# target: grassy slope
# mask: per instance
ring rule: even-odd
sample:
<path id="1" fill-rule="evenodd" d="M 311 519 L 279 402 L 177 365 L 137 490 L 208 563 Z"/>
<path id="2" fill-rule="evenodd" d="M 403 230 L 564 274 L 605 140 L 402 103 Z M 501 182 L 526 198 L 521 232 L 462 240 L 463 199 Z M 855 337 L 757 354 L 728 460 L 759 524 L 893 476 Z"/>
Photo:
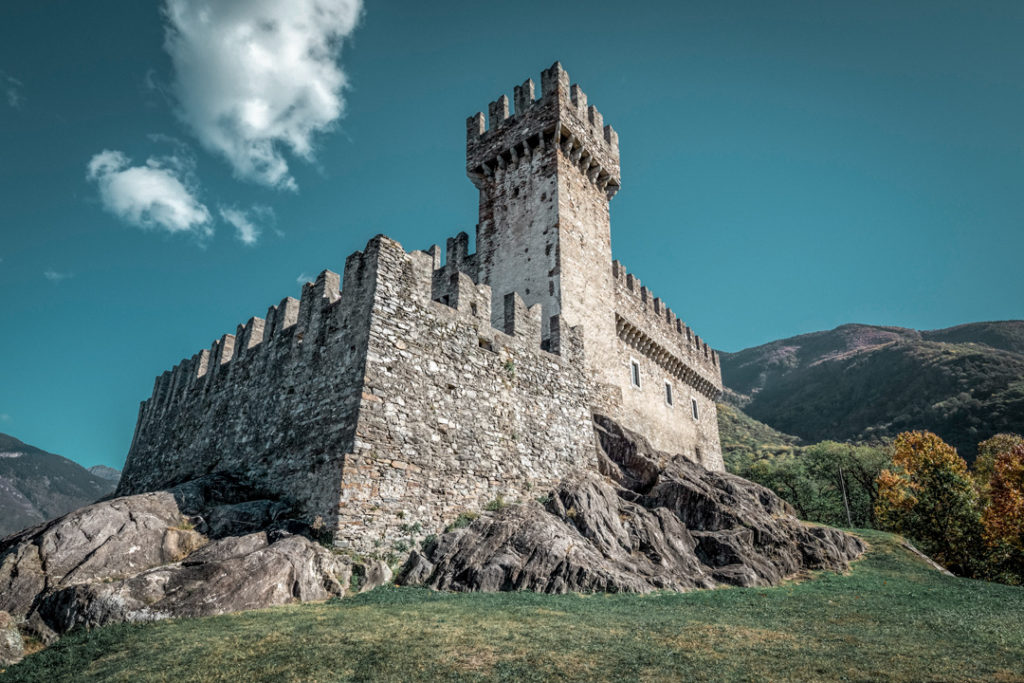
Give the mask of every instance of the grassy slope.
<path id="1" fill-rule="evenodd" d="M 798 438 L 778 431 L 769 426 L 750 417 L 740 409 L 728 403 L 718 403 L 717 410 L 721 444 L 727 465 L 733 457 L 741 456 L 752 459 L 793 452 L 800 443 Z"/>
<path id="2" fill-rule="evenodd" d="M 440 594 L 418 589 L 383 589 L 351 599 L 194 620 L 116 626 L 73 635 L 8 671 L 5 681 L 244 681 L 429 680 L 807 680 L 836 679 L 914 681 L 937 680 L 1024 680 L 1024 589 L 949 577 L 932 570 L 898 546 L 894 536 L 863 531 L 873 550 L 845 576 L 826 574 L 773 589 L 727 589 L 684 594 L 561 596 L 530 594 Z"/>

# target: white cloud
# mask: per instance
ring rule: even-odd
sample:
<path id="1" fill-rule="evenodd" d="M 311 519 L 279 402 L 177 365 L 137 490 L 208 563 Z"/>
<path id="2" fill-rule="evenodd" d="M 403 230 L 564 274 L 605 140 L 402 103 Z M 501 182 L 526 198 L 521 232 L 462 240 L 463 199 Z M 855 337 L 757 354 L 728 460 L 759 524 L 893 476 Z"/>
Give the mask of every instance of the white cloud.
<path id="1" fill-rule="evenodd" d="M 277 188 L 298 189 L 284 155 L 286 150 L 305 160 L 313 159 L 315 134 L 329 130 L 343 113 L 342 91 L 347 81 L 337 61 L 343 39 L 352 33 L 361 13 L 362 0 L 234 0 L 165 0 L 166 37 L 165 47 L 172 60 L 175 74 L 172 88 L 178 103 L 178 113 L 205 147 L 227 158 L 239 177 Z"/>
<path id="2" fill-rule="evenodd" d="M 55 283 L 59 283 L 64 280 L 73 277 L 73 273 L 62 273 L 50 268 L 43 272 L 44 277 L 48 280 Z"/>
<path id="3" fill-rule="evenodd" d="M 25 99 L 21 92 L 22 82 L 0 70 L 0 88 L 2 88 L 4 96 L 9 106 L 13 108 L 20 108 Z"/>
<path id="4" fill-rule="evenodd" d="M 4 413 L 0 413 L 0 422 L 8 422 L 11 420 L 11 416 L 8 414 Z"/>
<path id="5" fill-rule="evenodd" d="M 263 231 L 261 225 L 275 220 L 273 210 L 269 207 L 256 205 L 247 210 L 242 210 L 235 207 L 220 207 L 219 211 L 221 218 L 227 222 L 235 228 L 238 239 L 247 245 L 255 245 Z"/>
<path id="6" fill-rule="evenodd" d="M 303 285 L 307 283 L 312 281 L 312 278 L 303 272 L 296 278 L 296 282 L 300 285 Z"/>
<path id="7" fill-rule="evenodd" d="M 131 166 L 131 160 L 121 151 L 105 150 L 93 156 L 88 165 L 87 178 L 97 184 L 102 202 L 106 210 L 133 225 L 147 229 L 162 229 L 172 233 L 189 232 L 205 237 L 212 234 L 210 211 L 196 199 L 195 183 L 192 179 L 192 162 L 185 156 L 150 157 L 142 166 Z"/>

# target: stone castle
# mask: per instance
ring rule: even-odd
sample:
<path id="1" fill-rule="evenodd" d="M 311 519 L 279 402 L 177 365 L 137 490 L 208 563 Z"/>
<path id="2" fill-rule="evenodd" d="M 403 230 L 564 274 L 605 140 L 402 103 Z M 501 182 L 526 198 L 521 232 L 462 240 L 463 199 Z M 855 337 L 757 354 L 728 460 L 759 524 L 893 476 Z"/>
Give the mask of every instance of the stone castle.
<path id="1" fill-rule="evenodd" d="M 514 500 L 536 495 L 574 469 L 595 467 L 593 413 L 602 414 L 647 437 L 657 449 L 691 459 L 712 470 L 723 470 L 715 402 L 722 390 L 718 355 L 611 255 L 609 202 L 620 187 L 619 138 L 558 63 L 542 73 L 539 98 L 532 79 L 514 89 L 514 114 L 504 95 L 467 121 L 467 173 L 480 195 L 475 254 L 464 232 L 448 240 L 444 262 L 439 247 L 410 252 L 381 235 L 347 258 L 342 276 L 327 270 L 302 288 L 301 299 L 288 298 L 157 378 L 152 397 L 143 402 L 118 493 L 152 491 L 213 472 L 233 472 L 296 504 L 304 518 L 325 525 L 337 544 L 362 551 L 394 541 L 413 528 L 431 534 L 468 509 L 479 509 L 494 499 Z"/>

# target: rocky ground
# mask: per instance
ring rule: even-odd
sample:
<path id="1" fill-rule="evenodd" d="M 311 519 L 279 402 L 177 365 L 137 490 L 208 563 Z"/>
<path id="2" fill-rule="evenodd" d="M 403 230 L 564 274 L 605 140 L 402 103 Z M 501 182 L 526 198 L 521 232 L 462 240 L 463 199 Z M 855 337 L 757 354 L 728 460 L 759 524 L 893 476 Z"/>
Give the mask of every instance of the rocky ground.
<path id="1" fill-rule="evenodd" d="M 684 590 L 721 585 L 759 586 L 776 585 L 787 577 L 812 569 L 842 570 L 865 550 L 861 540 L 835 529 L 805 524 L 797 520 L 791 507 L 766 488 L 730 474 L 711 472 L 686 461 L 676 461 L 662 469 L 657 463 L 673 461 L 652 449 L 644 439 L 597 415 L 600 472 L 582 473 L 564 480 L 550 497 L 534 502 L 511 506 L 493 515 L 482 516 L 463 528 L 452 529 L 409 557 L 398 578 L 399 583 L 449 590 L 530 590 L 554 593 L 577 591 L 647 592 L 658 589 Z"/>
<path id="2" fill-rule="evenodd" d="M 313 530 L 288 518 L 289 507 L 228 476 L 210 476 L 171 489 L 102 501 L 0 541 L 0 608 L 47 643 L 76 626 L 92 627 L 114 622 L 139 622 L 174 617 L 196 617 L 345 595 L 353 570 L 351 562 L 312 540 Z M 360 575 L 382 582 L 391 579 L 386 567 L 356 567 Z"/>
<path id="3" fill-rule="evenodd" d="M 408 557 L 398 582 L 447 590 L 567 592 L 681 590 L 729 585 L 772 585 L 808 569 L 842 570 L 865 549 L 859 540 L 841 531 L 799 523 L 789 506 L 765 488 L 732 475 L 716 473 L 652 450 L 644 439 L 599 416 L 594 418 L 599 444 L 596 470 L 573 474 L 540 499 L 484 514 L 467 526 L 445 532 Z M 392 573 L 381 560 L 357 564 L 317 542 L 317 531 L 291 518 L 289 505 L 229 475 L 210 475 L 168 490 L 105 500 L 0 540 L 0 616 L 0 654 L 20 651 L 15 625 L 49 643 L 75 627 L 212 615 L 302 601 L 318 601 L 390 582 Z"/>

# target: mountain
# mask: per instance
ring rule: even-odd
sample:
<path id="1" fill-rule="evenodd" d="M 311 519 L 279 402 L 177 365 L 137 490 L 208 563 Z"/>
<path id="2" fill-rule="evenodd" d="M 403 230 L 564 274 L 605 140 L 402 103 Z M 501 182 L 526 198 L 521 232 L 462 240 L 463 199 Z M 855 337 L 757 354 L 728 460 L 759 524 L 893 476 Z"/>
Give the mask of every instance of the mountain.
<path id="1" fill-rule="evenodd" d="M 973 460 L 978 442 L 1000 432 L 1024 432 L 1024 321 L 1000 321 L 967 324 L 940 330 L 920 331 L 906 328 L 848 324 L 831 330 L 792 337 L 734 353 L 721 353 L 723 380 L 729 391 L 725 397 L 751 417 L 811 443 L 826 439 L 876 441 L 910 429 L 929 429 L 956 447 L 967 460 Z"/>
<path id="2" fill-rule="evenodd" d="M 0 433 L 0 537 L 67 513 L 113 492 L 117 482 L 97 476 L 69 459 L 36 448 L 6 434 Z"/>
<path id="3" fill-rule="evenodd" d="M 104 465 L 96 465 L 88 468 L 88 471 L 97 477 L 114 483 L 115 485 L 120 481 L 121 471 Z"/>

